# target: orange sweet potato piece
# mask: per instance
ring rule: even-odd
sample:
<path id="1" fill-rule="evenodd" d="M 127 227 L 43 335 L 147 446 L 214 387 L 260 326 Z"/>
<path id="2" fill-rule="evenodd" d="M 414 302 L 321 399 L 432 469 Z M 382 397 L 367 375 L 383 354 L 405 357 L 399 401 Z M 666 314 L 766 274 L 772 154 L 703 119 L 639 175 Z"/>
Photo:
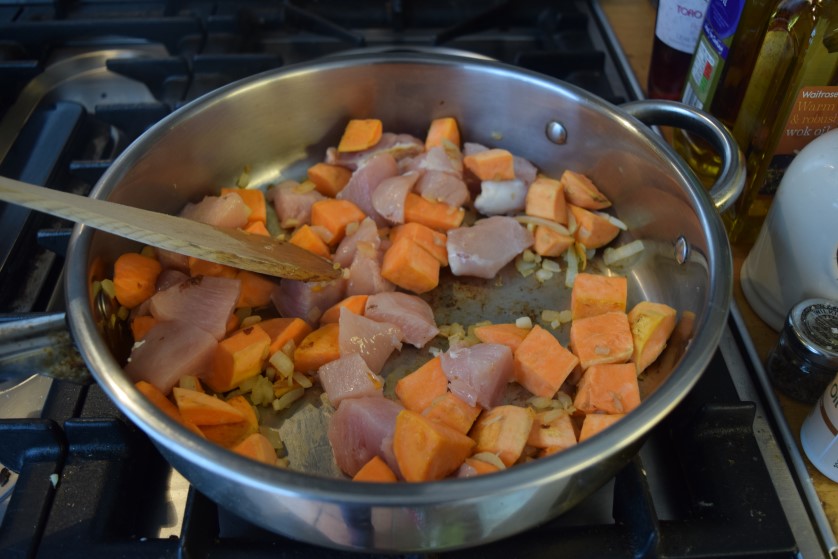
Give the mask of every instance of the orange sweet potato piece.
<path id="1" fill-rule="evenodd" d="M 277 286 L 276 282 L 267 277 L 257 273 L 245 270 L 239 270 L 236 277 L 240 280 L 240 293 L 236 304 L 236 308 L 241 308 L 245 307 L 254 308 L 262 307 L 271 303 L 271 294 Z"/>
<path id="2" fill-rule="evenodd" d="M 251 211 L 248 217 L 248 224 L 258 222 L 265 223 L 267 218 L 266 201 L 265 196 L 263 191 L 259 189 L 227 188 L 221 188 L 221 196 L 232 193 L 238 195 Z"/>
<path id="3" fill-rule="evenodd" d="M 355 481 L 379 483 L 388 483 L 397 481 L 397 477 L 392 470 L 383 459 L 376 455 L 367 462 L 355 475 L 352 479 Z"/>
<path id="4" fill-rule="evenodd" d="M 463 208 L 457 208 L 441 202 L 433 201 L 412 192 L 407 194 L 404 210 L 405 222 L 410 223 L 419 223 L 435 230 L 445 231 L 459 227 L 463 222 L 465 215 Z"/>
<path id="5" fill-rule="evenodd" d="M 630 359 L 634 349 L 631 331 L 626 313 L 613 311 L 589 317 L 572 321 L 569 347 L 579 359 L 579 363 L 583 370 L 587 370 L 591 365 L 610 363 L 625 363 Z"/>
<path id="6" fill-rule="evenodd" d="M 464 166 L 480 180 L 495 181 L 500 181 L 511 180 L 515 178 L 513 156 L 509 151 L 504 149 L 495 148 L 486 150 L 465 156 L 463 160 Z"/>
<path id="7" fill-rule="evenodd" d="M 625 414 L 601 414 L 598 413 L 586 415 L 583 421 L 579 437 L 579 443 L 590 438 L 623 418 Z"/>
<path id="8" fill-rule="evenodd" d="M 531 431 L 535 413 L 531 409 L 512 405 L 500 405 L 482 413 L 473 426 L 470 435 L 476 443 L 475 452 L 489 452 L 497 455 L 507 467 L 515 463 L 520 457 L 526 444 Z"/>
<path id="9" fill-rule="evenodd" d="M 612 241 L 619 234 L 620 230 L 617 226 L 607 219 L 588 210 L 568 203 L 569 210 L 573 215 L 577 224 L 577 228 L 574 233 L 574 237 L 577 242 L 590 249 L 594 249 L 602 247 Z"/>
<path id="10" fill-rule="evenodd" d="M 239 422 L 214 425 L 205 425 L 199 428 L 207 439 L 212 441 L 226 448 L 232 448 L 241 442 L 250 435 L 259 431 L 258 419 L 252 405 L 243 395 L 237 395 L 227 400 L 230 405 L 242 412 L 245 418 L 243 421 Z"/>
<path id="11" fill-rule="evenodd" d="M 235 278 L 238 272 L 236 268 L 218 263 L 212 262 L 194 257 L 188 256 L 188 262 L 189 274 L 191 277 L 204 276 L 210 276 L 230 278 Z"/>
<path id="12" fill-rule="evenodd" d="M 295 370 L 303 372 L 317 371 L 322 365 L 340 358 L 339 337 L 339 330 L 338 323 L 330 323 L 324 325 L 308 334 L 297 347 L 294 353 Z"/>
<path id="13" fill-rule="evenodd" d="M 347 184 L 352 174 L 350 170 L 341 166 L 321 162 L 314 165 L 307 170 L 307 178 L 314 184 L 317 191 L 327 197 L 334 198 Z"/>
<path id="14" fill-rule="evenodd" d="M 360 208 L 349 200 L 327 199 L 315 202 L 311 208 L 311 226 L 321 226 L 328 230 L 332 235 L 332 240 L 328 243 L 330 247 L 335 247 L 345 236 L 346 228 L 349 224 L 355 222 L 360 223 L 366 216 Z"/>
<path id="15" fill-rule="evenodd" d="M 448 266 L 448 257 L 446 245 L 447 237 L 444 233 L 437 231 L 419 223 L 412 222 L 400 225 L 392 229 L 390 235 L 391 242 L 395 242 L 402 237 L 406 237 L 420 245 L 439 261 L 442 266 Z"/>
<path id="16" fill-rule="evenodd" d="M 431 148 L 443 145 L 443 141 L 451 142 L 454 146 L 459 146 L 461 138 L 459 128 L 456 120 L 452 117 L 443 117 L 432 120 L 426 137 L 425 144 L 426 150 L 430 150 Z"/>
<path id="17" fill-rule="evenodd" d="M 607 276 L 582 272 L 576 275 L 571 294 L 571 314 L 573 320 L 613 311 L 626 312 L 628 284 L 625 276 Z"/>
<path id="18" fill-rule="evenodd" d="M 539 225 L 535 228 L 533 250 L 538 254 L 545 257 L 556 257 L 561 255 L 574 244 L 575 240 L 572 236 L 563 234 L 548 227 Z"/>
<path id="19" fill-rule="evenodd" d="M 476 442 L 471 438 L 442 423 L 432 421 L 415 412 L 408 410 L 401 410 L 397 416 L 393 439 L 393 448 L 400 471 L 406 481 L 417 482 L 439 480 L 456 471 L 466 458 L 470 456 Z"/>
<path id="20" fill-rule="evenodd" d="M 439 284 L 440 262 L 419 245 L 408 238 L 404 237 L 391 245 L 384 254 L 381 270 L 382 277 L 404 289 L 419 294 L 432 290 Z"/>
<path id="21" fill-rule="evenodd" d="M 117 301 L 126 308 L 132 309 L 152 296 L 156 291 L 156 281 L 162 270 L 162 266 L 157 260 L 138 253 L 127 252 L 120 255 L 114 263 L 114 273 L 113 280 Z"/>
<path id="22" fill-rule="evenodd" d="M 325 258 L 329 258 L 331 255 L 329 247 L 317 233 L 307 224 L 304 224 L 295 230 L 288 242 Z"/>
<path id="23" fill-rule="evenodd" d="M 263 435 L 257 432 L 250 435 L 230 450 L 236 453 L 269 465 L 276 465 L 277 458 L 276 451 L 272 446 L 269 440 Z"/>
<path id="24" fill-rule="evenodd" d="M 527 442 L 528 445 L 543 449 L 550 449 L 551 454 L 570 447 L 577 443 L 577 436 L 570 415 L 563 410 L 555 409 L 536 413 Z"/>
<path id="25" fill-rule="evenodd" d="M 341 308 L 346 308 L 356 314 L 363 316 L 368 296 L 363 294 L 361 295 L 352 295 L 339 302 L 328 309 L 320 316 L 320 324 L 338 322 Z"/>
<path id="26" fill-rule="evenodd" d="M 696 317 L 692 311 L 683 311 L 669 339 L 663 352 L 646 370 L 646 377 L 643 387 L 648 393 L 652 393 L 658 384 L 667 378 L 667 374 L 676 366 L 686 350 L 693 335 L 694 322 Z"/>
<path id="27" fill-rule="evenodd" d="M 247 379 L 260 373 L 267 359 L 271 340 L 268 334 L 257 324 L 238 331 L 219 342 L 214 355 L 212 367 L 203 377 L 204 383 L 216 392 L 225 392 L 231 390 Z"/>
<path id="28" fill-rule="evenodd" d="M 419 368 L 403 377 L 396 383 L 395 392 L 402 404 L 408 409 L 420 413 L 431 405 L 436 398 L 446 393 L 448 381 L 441 367 L 441 360 L 438 356 L 431 359 Z"/>
<path id="29" fill-rule="evenodd" d="M 143 315 L 141 316 L 137 316 L 131 320 L 130 325 L 134 341 L 138 341 L 142 339 L 151 328 L 157 323 L 157 319 L 150 315 Z"/>
<path id="30" fill-rule="evenodd" d="M 635 364 L 637 376 L 641 373 L 658 358 L 666 346 L 667 341 L 676 326 L 676 310 L 668 305 L 647 301 L 642 301 L 629 311 L 628 317 L 634 344 L 634 351 L 630 360 Z"/>
<path id="31" fill-rule="evenodd" d="M 383 123 L 378 119 L 353 119 L 348 122 L 337 148 L 339 152 L 353 152 L 362 151 L 370 148 L 377 144 L 381 138 L 383 131 Z"/>
<path id="32" fill-rule="evenodd" d="M 594 210 L 604 209 L 611 206 L 611 202 L 599 190 L 587 176 L 570 170 L 566 170 L 561 177 L 561 181 L 564 186 L 565 197 L 568 203 L 584 208 Z"/>
<path id="33" fill-rule="evenodd" d="M 242 230 L 247 233 L 268 237 L 272 237 L 264 222 L 258 221 L 254 221 L 248 223 Z"/>
<path id="34" fill-rule="evenodd" d="M 530 332 L 530 329 L 517 327 L 514 323 L 503 323 L 499 324 L 490 324 L 478 326 L 474 328 L 474 334 L 481 342 L 488 343 L 496 343 L 505 345 L 515 352 L 521 343 L 527 336 Z"/>
<path id="35" fill-rule="evenodd" d="M 274 318 L 259 322 L 258 325 L 269 335 L 271 342 L 269 349 L 270 355 L 283 349 L 288 342 L 293 340 L 295 347 L 300 345 L 305 337 L 312 332 L 312 327 L 306 322 L 299 318 Z"/>
<path id="36" fill-rule="evenodd" d="M 145 381 L 139 381 L 135 383 L 135 387 L 158 408 L 171 418 L 193 432 L 203 437 L 204 435 L 194 423 L 183 416 L 177 406 L 170 400 L 155 386 Z"/>
<path id="37" fill-rule="evenodd" d="M 426 417 L 434 421 L 442 422 L 464 434 L 468 433 L 481 411 L 481 407 L 477 406 L 472 406 L 451 392 L 447 392 L 434 399 L 431 403 L 422 413 Z"/>
<path id="38" fill-rule="evenodd" d="M 540 326 L 535 325 L 514 352 L 514 379 L 534 395 L 548 398 L 552 398 L 579 362 L 578 357 L 566 349 L 560 343 L 552 334 Z"/>
<path id="39" fill-rule="evenodd" d="M 175 401 L 179 411 L 184 418 L 199 426 L 241 422 L 245 420 L 245 416 L 240 410 L 221 399 L 211 395 L 191 390 L 181 388 L 177 386 L 172 389 Z"/>
<path id="40" fill-rule="evenodd" d="M 634 365 L 630 363 L 622 364 L 604 364 L 591 366 L 585 372 L 577 387 L 577 391 L 574 401 L 574 406 L 577 410 L 587 414 L 596 413 L 618 414 L 627 413 L 637 407 L 640 403 L 640 396 L 638 383 Z"/>
<path id="41" fill-rule="evenodd" d="M 567 224 L 567 212 L 564 194 L 564 185 L 559 181 L 540 174 L 530 185 L 526 197 L 525 214 L 532 216 L 548 219 L 561 224 Z"/>

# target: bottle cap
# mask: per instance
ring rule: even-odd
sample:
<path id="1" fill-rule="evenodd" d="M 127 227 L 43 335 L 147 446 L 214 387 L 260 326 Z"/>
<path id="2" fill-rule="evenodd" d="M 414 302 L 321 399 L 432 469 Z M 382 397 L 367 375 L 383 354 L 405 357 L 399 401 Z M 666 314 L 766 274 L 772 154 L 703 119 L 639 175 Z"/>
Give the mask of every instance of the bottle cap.
<path id="1" fill-rule="evenodd" d="M 792 349 L 803 359 L 815 365 L 838 372 L 838 302 L 820 298 L 816 298 L 803 301 L 795 305 L 791 310 L 788 315 L 785 327 L 789 335 L 787 339 Z"/>

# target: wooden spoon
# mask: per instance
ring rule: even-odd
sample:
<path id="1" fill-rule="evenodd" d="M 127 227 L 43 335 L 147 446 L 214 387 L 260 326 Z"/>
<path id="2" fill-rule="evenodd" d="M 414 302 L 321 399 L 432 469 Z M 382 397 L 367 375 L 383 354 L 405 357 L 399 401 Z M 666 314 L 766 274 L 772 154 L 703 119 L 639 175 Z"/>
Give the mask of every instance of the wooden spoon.
<path id="1" fill-rule="evenodd" d="M 278 277 L 309 281 L 323 281 L 338 278 L 341 272 L 330 261 L 294 245 L 259 235 L 245 233 L 239 230 L 223 229 L 183 218 L 59 191 L 0 176 L 0 200 L 12 203 L 76 222 L 148 245 L 226 265 Z"/>

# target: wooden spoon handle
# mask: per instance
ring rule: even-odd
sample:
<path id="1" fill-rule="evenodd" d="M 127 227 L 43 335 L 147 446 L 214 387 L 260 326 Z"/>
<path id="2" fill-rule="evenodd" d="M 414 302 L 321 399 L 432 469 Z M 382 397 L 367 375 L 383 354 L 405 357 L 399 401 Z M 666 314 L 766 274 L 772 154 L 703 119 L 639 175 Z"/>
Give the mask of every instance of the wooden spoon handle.
<path id="1" fill-rule="evenodd" d="M 273 276 L 308 281 L 323 281 L 339 277 L 340 273 L 330 261 L 294 245 L 263 236 L 225 229 L 174 216 L 63 192 L 26 183 L 0 176 L 0 200 L 8 202 L 76 222 L 148 245 L 214 262 Z"/>

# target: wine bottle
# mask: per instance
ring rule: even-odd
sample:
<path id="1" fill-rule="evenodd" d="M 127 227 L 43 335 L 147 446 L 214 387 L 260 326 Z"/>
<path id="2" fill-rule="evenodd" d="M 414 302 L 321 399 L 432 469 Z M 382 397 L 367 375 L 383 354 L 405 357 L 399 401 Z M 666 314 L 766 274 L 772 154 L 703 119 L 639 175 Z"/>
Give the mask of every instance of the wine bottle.
<path id="1" fill-rule="evenodd" d="M 728 127 L 732 128 L 740 107 L 765 33 L 772 14 L 778 4 L 777 0 L 710 0 L 707 12 L 686 79 L 681 101 L 711 114 Z M 714 182 L 721 166 L 720 155 L 703 139 L 682 129 L 673 129 L 672 142 L 676 150 L 697 174 L 703 183 L 709 186 Z"/>
<path id="2" fill-rule="evenodd" d="M 771 19 L 733 129 L 733 134 L 746 158 L 747 178 L 744 192 L 731 209 L 722 216 L 732 243 L 751 245 L 755 240 L 785 169 L 797 153 L 812 140 L 838 125 L 838 0 L 795 0 L 781 5 Z"/>
<path id="3" fill-rule="evenodd" d="M 676 100 L 680 98 L 689 65 L 704 18 L 708 0 L 659 0 L 655 26 L 655 33 L 650 64 L 647 87 L 647 97 Z"/>

